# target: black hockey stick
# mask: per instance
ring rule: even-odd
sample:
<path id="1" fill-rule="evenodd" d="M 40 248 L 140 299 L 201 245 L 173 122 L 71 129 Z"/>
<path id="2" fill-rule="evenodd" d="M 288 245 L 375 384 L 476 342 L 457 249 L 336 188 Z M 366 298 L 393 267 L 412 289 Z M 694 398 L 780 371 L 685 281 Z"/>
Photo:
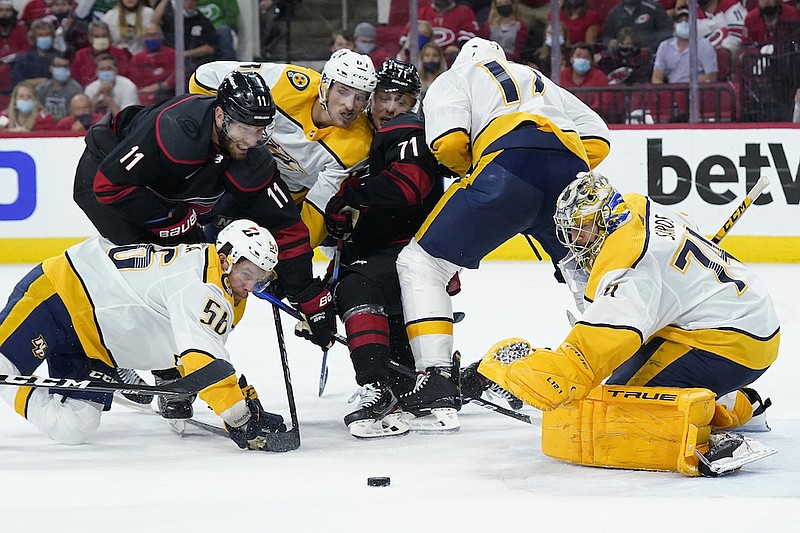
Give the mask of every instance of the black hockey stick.
<path id="1" fill-rule="evenodd" d="M 266 441 L 266 449 L 270 451 L 279 452 L 285 452 L 299 448 L 301 441 L 299 431 L 299 424 L 288 362 L 288 358 L 285 343 L 279 308 L 273 305 L 273 313 L 275 324 L 278 345 L 286 390 L 292 428 L 285 432 L 273 433 L 265 435 Z"/>
<path id="2" fill-rule="evenodd" d="M 32 376 L 21 376 L 0 374 L 0 385 L 26 386 L 38 388 L 48 388 L 66 390 L 82 390 L 96 392 L 123 392 L 137 394 L 141 393 L 168 396 L 196 394 L 205 388 L 235 373 L 233 366 L 227 361 L 220 359 L 216 359 L 207 365 L 177 380 L 159 385 L 134 385 L 123 383 L 101 381 L 92 379 L 80 380 L 69 378 L 59 378 Z"/>
<path id="3" fill-rule="evenodd" d="M 528 424 L 533 424 L 529 415 L 508 409 L 478 397 L 463 397 L 463 403 L 471 403 L 506 416 L 519 420 Z"/>
<path id="4" fill-rule="evenodd" d="M 753 202 L 755 202 L 762 192 L 769 184 L 769 179 L 765 176 L 761 176 L 748 193 L 744 199 L 729 217 L 711 240 L 713 243 L 717 244 L 726 236 L 733 226 Z"/>

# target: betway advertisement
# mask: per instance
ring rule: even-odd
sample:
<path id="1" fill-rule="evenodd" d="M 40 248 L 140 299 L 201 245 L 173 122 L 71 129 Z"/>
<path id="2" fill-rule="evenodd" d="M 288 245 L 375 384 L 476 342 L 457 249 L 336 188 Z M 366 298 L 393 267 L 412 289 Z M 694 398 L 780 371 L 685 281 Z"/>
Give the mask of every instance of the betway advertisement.
<path id="1" fill-rule="evenodd" d="M 690 215 L 707 235 L 714 234 L 743 199 L 746 192 L 762 174 L 772 182 L 755 204 L 739 219 L 728 240 L 741 246 L 740 258 L 747 260 L 800 260 L 800 181 L 800 128 L 780 127 L 765 128 L 629 129 L 613 129 L 611 155 L 598 167 L 622 192 L 638 192 Z M 71 244 L 97 233 L 71 198 L 76 165 L 84 147 L 83 137 L 50 137 L 46 138 L 0 138 L 0 262 L 34 262 L 59 252 Z M 502 248 L 492 258 L 505 259 L 518 257 Z M 767 246 L 773 255 L 765 255 Z"/>

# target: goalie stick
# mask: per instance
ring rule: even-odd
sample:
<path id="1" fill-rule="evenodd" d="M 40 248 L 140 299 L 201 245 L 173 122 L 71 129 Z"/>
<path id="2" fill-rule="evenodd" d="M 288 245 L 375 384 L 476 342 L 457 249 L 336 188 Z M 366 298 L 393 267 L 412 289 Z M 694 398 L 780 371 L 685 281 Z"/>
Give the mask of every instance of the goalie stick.
<path id="1" fill-rule="evenodd" d="M 65 390 L 80 390 L 112 393 L 116 391 L 137 394 L 143 393 L 166 396 L 196 394 L 205 388 L 234 374 L 234 368 L 227 360 L 216 359 L 205 366 L 183 377 L 171 382 L 160 385 L 133 385 L 122 383 L 101 381 L 93 379 L 54 378 L 50 377 L 8 375 L 0 373 L 0 385 L 26 386 L 38 388 L 47 388 Z"/>
<path id="2" fill-rule="evenodd" d="M 750 190 L 742 201 L 711 240 L 714 244 L 718 244 L 729 232 L 742 215 L 749 207 L 760 195 L 769 184 L 769 179 L 765 176 L 761 176 Z"/>

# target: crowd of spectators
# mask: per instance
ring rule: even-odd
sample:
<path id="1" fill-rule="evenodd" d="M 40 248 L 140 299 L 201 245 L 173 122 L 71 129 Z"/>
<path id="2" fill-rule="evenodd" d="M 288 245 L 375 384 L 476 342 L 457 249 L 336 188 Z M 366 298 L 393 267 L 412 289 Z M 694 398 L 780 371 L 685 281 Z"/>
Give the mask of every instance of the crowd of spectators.
<path id="1" fill-rule="evenodd" d="M 175 39 L 173 3 L 179 4 L 184 20 L 185 72 L 188 77 L 201 63 L 219 59 L 235 59 L 236 35 L 239 13 L 237 0 L 31 0 L 21 6 L 11 0 L 0 0 L 0 131 L 18 132 L 52 130 L 83 131 L 107 112 L 115 112 L 129 105 L 148 105 L 174 94 L 176 83 L 175 55 L 172 47 Z"/>
<path id="2" fill-rule="evenodd" d="M 182 6 L 184 25 L 185 75 L 190 75 L 201 63 L 221 59 L 236 59 L 239 6 L 237 0 L 28 0 L 0 0 L 0 130 L 19 131 L 59 128 L 78 132 L 104 114 L 132 104 L 149 105 L 173 94 L 177 83 L 174 55 L 175 38 L 173 4 Z M 419 0 L 416 48 L 424 93 L 433 81 L 451 65 L 463 43 L 476 35 L 499 42 L 510 59 L 529 65 L 552 77 L 551 53 L 556 45 L 561 50 L 560 82 L 601 112 L 608 104 L 605 87 L 687 83 L 689 79 L 689 13 L 686 0 L 562 0 L 559 15 L 560 35 L 553 37 L 549 0 Z M 800 21 L 799 0 L 698 0 L 697 23 L 698 77 L 699 83 L 730 82 L 741 53 L 773 54 L 782 21 Z M 411 61 L 407 6 L 406 0 L 392 0 L 392 5 L 406 12 L 392 21 L 398 32 L 388 32 L 374 20 L 361 21 L 350 31 L 335 32 L 331 37 L 330 52 L 346 47 L 370 56 L 377 69 L 388 58 Z M 296 0 L 259 0 L 260 47 L 255 56 L 263 61 L 285 59 L 287 35 Z M 778 63 L 763 60 L 746 72 L 758 75 Z M 795 85 L 785 103 L 793 112 Z M 38 102 L 31 109 L 29 95 Z M 587 89 L 601 89 L 592 94 Z"/>
<path id="3" fill-rule="evenodd" d="M 551 52 L 558 45 L 561 51 L 560 84 L 573 90 L 602 114 L 611 99 L 603 88 L 686 83 L 690 81 L 689 0 L 561 0 L 559 14 L 560 35 L 553 38 L 549 0 L 419 0 L 418 23 L 419 49 L 440 58 L 444 70 L 451 64 L 463 42 L 476 35 L 499 42 L 509 59 L 529 65 L 552 77 Z M 739 86 L 733 88 L 736 61 L 744 54 L 773 55 L 780 22 L 798 20 L 798 25 L 788 28 L 792 35 L 784 40 L 800 42 L 800 15 L 797 8 L 798 0 L 698 0 L 697 18 L 698 81 L 702 84 L 731 83 L 731 94 L 738 94 Z M 405 0 L 392 0 L 392 10 L 396 7 L 405 15 L 405 22 L 393 15 L 391 24 L 404 24 L 399 42 L 375 39 L 375 27 L 369 22 L 362 22 L 356 29 L 369 29 L 369 52 L 359 45 L 359 36 L 355 35 L 355 49 L 371 56 L 378 67 L 385 56 L 393 55 L 403 61 L 409 61 L 407 11 Z M 793 71 L 789 77 L 792 94 L 786 101 L 791 110 L 794 103 L 794 82 L 800 83 L 798 60 L 793 60 Z M 763 75 L 765 70 L 783 63 L 766 59 L 752 69 L 752 75 Z M 427 61 L 420 55 L 419 70 L 424 73 Z M 393 32 L 378 29 L 377 35 L 393 36 Z M 374 50 L 380 50 L 380 57 L 375 57 Z M 792 50 L 800 55 L 800 46 Z M 590 88 L 599 89 L 592 94 Z"/>

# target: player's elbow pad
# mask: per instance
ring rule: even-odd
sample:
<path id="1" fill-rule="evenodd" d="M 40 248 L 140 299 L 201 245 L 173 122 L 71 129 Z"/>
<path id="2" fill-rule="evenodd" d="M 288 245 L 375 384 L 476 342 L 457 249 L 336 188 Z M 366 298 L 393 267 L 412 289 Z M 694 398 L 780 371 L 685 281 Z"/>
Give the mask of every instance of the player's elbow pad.
<path id="1" fill-rule="evenodd" d="M 590 169 L 594 169 L 610 154 L 610 144 L 605 140 L 596 138 L 581 139 L 588 158 Z"/>
<path id="2" fill-rule="evenodd" d="M 431 146 L 431 151 L 436 158 L 449 169 L 455 172 L 461 177 L 465 176 L 472 164 L 470 149 L 470 140 L 467 134 L 462 130 L 454 130 L 436 139 Z"/>

